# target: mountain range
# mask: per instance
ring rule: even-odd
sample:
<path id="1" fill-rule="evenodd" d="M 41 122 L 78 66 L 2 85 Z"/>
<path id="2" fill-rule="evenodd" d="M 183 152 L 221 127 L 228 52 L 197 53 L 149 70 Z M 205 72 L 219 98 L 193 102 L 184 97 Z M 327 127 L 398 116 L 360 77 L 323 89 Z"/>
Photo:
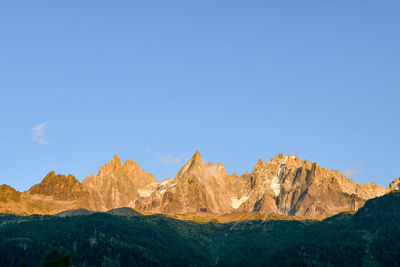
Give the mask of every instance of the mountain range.
<path id="1" fill-rule="evenodd" d="M 7 185 L 0 186 L 0 213 L 10 213 L 22 215 L 41 214 L 54 214 L 73 209 L 86 209 L 96 211 L 104 211 L 124 207 L 130 207 L 144 214 L 152 214 L 159 213 L 182 219 L 202 218 L 206 220 L 229 221 L 286 216 L 303 219 L 323 219 L 345 211 L 358 211 L 369 199 L 381 196 L 391 191 L 400 189 L 400 177 L 396 179 L 386 188 L 373 183 L 357 184 L 337 170 L 330 170 L 293 155 L 280 154 L 266 162 L 260 159 L 250 174 L 247 172 L 239 177 L 236 173 L 228 174 L 221 162 L 215 165 L 203 161 L 198 151 L 180 170 L 174 178 L 158 182 L 152 174 L 144 171 L 136 162 L 128 160 L 124 163 L 116 156 L 101 168 L 96 176 L 91 174 L 80 183 L 73 175 L 61 175 L 50 171 L 42 181 L 24 192 L 19 192 Z"/>

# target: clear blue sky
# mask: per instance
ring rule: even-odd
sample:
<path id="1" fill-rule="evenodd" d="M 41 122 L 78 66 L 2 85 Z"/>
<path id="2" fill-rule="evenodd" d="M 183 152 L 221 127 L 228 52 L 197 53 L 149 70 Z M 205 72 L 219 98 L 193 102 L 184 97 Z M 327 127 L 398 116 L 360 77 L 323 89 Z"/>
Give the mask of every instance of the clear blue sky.
<path id="1" fill-rule="evenodd" d="M 58 173 L 70 173 L 82 180 L 118 154 L 123 161 L 129 159 L 137 161 L 143 169 L 153 173 L 158 180 L 174 176 L 195 151 L 199 150 L 205 160 L 215 162 L 221 161 L 229 173 L 251 171 L 259 158 L 267 160 L 281 152 L 316 161 L 322 166 L 344 171 L 358 182 L 375 182 L 384 186 L 400 174 L 400 1 L 101 1 L 1 1 L 0 6 L 0 163 L 0 184 L 8 184 L 19 190 L 26 190 L 53 169 Z"/>

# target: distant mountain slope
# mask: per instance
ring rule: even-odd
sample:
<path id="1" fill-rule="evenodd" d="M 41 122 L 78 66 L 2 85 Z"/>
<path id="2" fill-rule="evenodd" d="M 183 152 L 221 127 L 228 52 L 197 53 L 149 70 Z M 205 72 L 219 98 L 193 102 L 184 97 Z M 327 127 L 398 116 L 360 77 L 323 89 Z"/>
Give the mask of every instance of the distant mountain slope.
<path id="1" fill-rule="evenodd" d="M 0 266 L 18 266 L 22 264 L 52 266 L 60 263 L 81 266 L 263 266 L 400 266 L 400 192 L 393 192 L 368 201 L 357 213 L 342 213 L 322 221 L 289 221 L 273 220 L 265 221 L 257 220 L 222 224 L 214 223 L 201 224 L 173 219 L 162 215 L 145 216 L 125 208 L 103 213 L 74 212 L 66 216 L 19 216 L 6 214 L 0 215 Z"/>
<path id="2" fill-rule="evenodd" d="M 259 160 L 251 173 L 246 173 L 239 177 L 235 174 L 228 174 L 223 165 L 204 162 L 197 151 L 193 156 L 181 169 L 175 177 L 159 183 L 152 174 L 146 172 L 135 162 L 128 160 L 124 163 L 116 156 L 108 163 L 101 167 L 97 175 L 90 175 L 81 183 L 72 175 L 60 175 L 50 172 L 40 183 L 33 186 L 30 190 L 21 193 L 6 185 L 0 186 L 0 212 L 4 212 L 27 215 L 32 214 L 54 214 L 71 209 L 85 209 L 101 211 L 124 207 L 130 207 L 146 213 L 159 213 L 182 218 L 193 214 L 197 217 L 212 218 L 240 218 L 266 218 L 271 214 L 318 219 L 322 219 L 346 211 L 357 211 L 367 200 L 400 188 L 400 178 L 395 179 L 386 189 L 374 183 L 364 184 L 357 184 L 338 171 L 321 168 L 318 164 L 300 160 L 297 156 L 280 154 L 266 162 Z M 248 215 L 236 216 L 240 213 Z"/>

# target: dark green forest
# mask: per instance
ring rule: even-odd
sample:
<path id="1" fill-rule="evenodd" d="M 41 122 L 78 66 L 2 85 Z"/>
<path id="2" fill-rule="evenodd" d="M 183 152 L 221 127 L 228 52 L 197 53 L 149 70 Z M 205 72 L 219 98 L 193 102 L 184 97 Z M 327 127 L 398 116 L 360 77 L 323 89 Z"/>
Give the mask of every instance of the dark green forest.
<path id="1" fill-rule="evenodd" d="M 400 192 L 396 192 L 370 200 L 355 214 L 343 213 L 322 221 L 246 221 L 222 224 L 216 223 L 201 224 L 193 222 L 178 220 L 160 215 L 144 216 L 126 207 L 106 213 L 82 211 L 75 211 L 69 216 L 19 216 L 7 214 L 0 214 L 0 266 L 400 266 Z"/>

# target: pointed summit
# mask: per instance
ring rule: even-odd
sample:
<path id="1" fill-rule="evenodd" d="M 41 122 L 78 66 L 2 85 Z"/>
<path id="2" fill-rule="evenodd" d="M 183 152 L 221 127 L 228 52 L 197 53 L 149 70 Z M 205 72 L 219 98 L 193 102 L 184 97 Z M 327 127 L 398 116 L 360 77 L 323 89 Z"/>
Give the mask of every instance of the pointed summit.
<path id="1" fill-rule="evenodd" d="M 202 158 L 199 151 L 196 151 L 192 157 L 183 168 L 186 166 L 190 169 L 194 168 L 196 169 L 200 168 L 205 164 L 206 164 L 202 159 Z"/>
<path id="2" fill-rule="evenodd" d="M 129 207 L 139 196 L 139 192 L 151 192 L 153 185 L 158 183 L 152 174 L 144 171 L 135 161 L 127 160 L 122 165 L 120 159 L 116 154 L 112 160 L 100 168 L 99 173 L 95 176 L 89 175 L 82 183 L 84 187 L 94 199 L 93 204 L 96 209 L 107 210 L 122 207 Z"/>
<path id="3" fill-rule="evenodd" d="M 13 188 L 10 186 L 3 184 L 4 185 L 0 185 L 0 203 L 2 202 L 6 202 L 13 201 L 17 202 L 21 200 L 21 193 L 17 191 Z"/>
<path id="4" fill-rule="evenodd" d="M 201 184 L 208 184 L 209 179 L 216 177 L 224 177 L 228 175 L 222 163 L 219 162 L 215 165 L 212 164 L 212 162 L 204 162 L 201 157 L 200 152 L 196 151 L 190 160 L 183 166 L 175 177 L 175 181 L 178 181 L 182 179 L 190 179 L 194 178 L 198 179 Z"/>
<path id="5" fill-rule="evenodd" d="M 80 183 L 73 175 L 69 174 L 67 176 L 59 174 L 55 174 L 55 172 L 51 170 L 45 177 L 42 182 L 31 187 L 28 191 L 31 194 L 37 194 L 42 195 L 51 196 L 58 200 L 74 200 L 80 197 L 83 191 L 82 187 Z"/>
<path id="6" fill-rule="evenodd" d="M 192 157 L 191 160 L 192 161 L 202 160 L 201 155 L 199 151 L 196 151 Z"/>
<path id="7" fill-rule="evenodd" d="M 134 161 L 128 160 L 126 160 L 126 161 L 122 166 L 126 168 L 139 168 L 140 170 L 140 167 L 138 163 Z"/>
<path id="8" fill-rule="evenodd" d="M 118 162 L 120 166 L 121 165 L 121 161 L 119 157 L 117 156 L 119 155 L 114 155 L 112 160 L 110 161 L 113 162 L 114 162 L 118 164 Z"/>
<path id="9" fill-rule="evenodd" d="M 179 177 L 182 177 L 185 173 L 195 171 L 193 172 L 198 172 L 198 170 L 202 168 L 202 167 L 205 163 L 203 162 L 199 151 L 196 151 L 192 157 L 181 169 L 175 177 L 175 178 L 179 179 Z"/>
<path id="10" fill-rule="evenodd" d="M 116 155 L 114 155 L 114 156 L 111 161 L 110 161 L 106 164 L 100 168 L 98 175 L 111 171 L 117 168 L 120 168 L 122 165 L 120 158 Z"/>
<path id="11" fill-rule="evenodd" d="M 44 179 L 49 178 L 56 175 L 55 172 L 56 171 L 50 171 L 45 177 Z"/>
<path id="12" fill-rule="evenodd" d="M 286 157 L 284 153 L 279 153 L 277 157 L 281 159 L 282 159 Z"/>
<path id="13" fill-rule="evenodd" d="M 181 169 L 180 173 L 183 172 L 185 172 L 191 169 L 192 168 L 199 168 L 199 166 L 201 167 L 204 163 L 202 159 L 199 151 L 196 151 L 192 157 Z M 196 166 L 198 167 L 195 167 Z M 178 174 L 179 176 L 179 173 Z"/>

